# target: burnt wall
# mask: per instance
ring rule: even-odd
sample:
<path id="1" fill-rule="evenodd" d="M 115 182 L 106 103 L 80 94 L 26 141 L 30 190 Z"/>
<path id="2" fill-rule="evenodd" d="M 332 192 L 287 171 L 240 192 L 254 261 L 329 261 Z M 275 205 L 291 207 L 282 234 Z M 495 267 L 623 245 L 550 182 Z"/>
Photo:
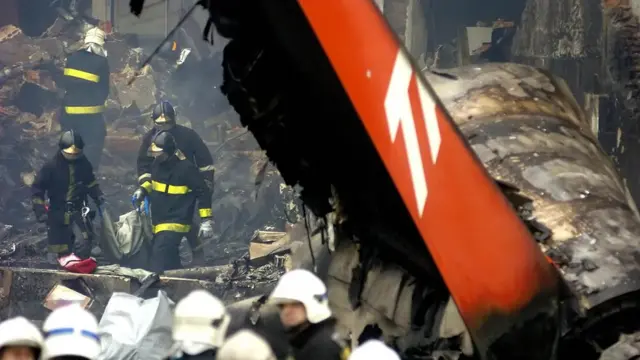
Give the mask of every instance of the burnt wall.
<path id="1" fill-rule="evenodd" d="M 527 0 L 512 47 L 512 61 L 535 66 L 550 70 L 551 72 L 564 78 L 580 103 L 584 102 L 584 93 L 600 92 L 602 87 L 600 74 L 602 69 L 602 51 L 603 15 L 599 0 Z"/>
<path id="2" fill-rule="evenodd" d="M 376 4 L 380 7 L 387 21 L 394 32 L 405 45 L 412 56 L 418 61 L 420 65 L 426 54 L 429 30 L 427 18 L 423 10 L 434 0 L 376 0 Z"/>
<path id="3" fill-rule="evenodd" d="M 604 114 L 600 119 L 599 141 L 612 157 L 625 179 L 636 202 L 640 202 L 640 134 L 640 104 L 639 100 L 640 92 L 640 23 L 638 19 L 639 11 L 630 6 L 617 6 L 605 9 L 605 30 L 603 34 L 605 55 L 603 77 L 607 86 L 608 96 L 600 107 L 600 111 Z"/>
<path id="4" fill-rule="evenodd" d="M 638 17 L 640 13 L 640 0 L 527 0 L 512 48 L 512 61 L 544 68 L 565 79 L 580 104 L 586 106 L 600 144 L 613 160 L 624 179 L 636 203 L 640 200 L 640 145 L 640 33 Z"/>
<path id="5" fill-rule="evenodd" d="M 468 26 L 475 26 L 479 21 L 490 25 L 499 18 L 509 21 L 519 21 L 526 2 L 522 0 L 432 0 L 425 4 L 423 9 L 428 20 L 430 30 L 432 30 L 429 36 L 429 51 L 433 51 L 439 45 L 450 43 L 453 39 L 457 37 L 458 28 Z"/>

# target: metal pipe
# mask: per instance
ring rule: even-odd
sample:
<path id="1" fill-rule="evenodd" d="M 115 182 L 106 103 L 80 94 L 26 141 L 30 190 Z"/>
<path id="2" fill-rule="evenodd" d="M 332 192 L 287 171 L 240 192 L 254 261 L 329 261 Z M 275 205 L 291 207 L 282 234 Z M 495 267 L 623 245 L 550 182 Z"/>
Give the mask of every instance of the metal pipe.
<path id="1" fill-rule="evenodd" d="M 110 1 L 109 12 L 109 20 L 111 24 L 111 30 L 114 31 L 115 31 L 116 25 L 116 0 L 112 0 Z"/>
<path id="2" fill-rule="evenodd" d="M 169 0 L 165 0 L 164 22 L 164 35 L 165 37 L 168 35 L 169 31 L 169 8 L 170 10 L 169 4 Z"/>

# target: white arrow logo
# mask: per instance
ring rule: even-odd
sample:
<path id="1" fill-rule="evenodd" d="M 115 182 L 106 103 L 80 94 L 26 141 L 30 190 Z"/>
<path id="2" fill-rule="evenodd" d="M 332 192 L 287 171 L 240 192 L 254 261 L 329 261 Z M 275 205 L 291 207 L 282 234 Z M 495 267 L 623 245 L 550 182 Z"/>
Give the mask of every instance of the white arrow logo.
<path id="1" fill-rule="evenodd" d="M 414 191 L 419 216 L 422 217 L 428 194 L 424 165 L 409 96 L 409 85 L 414 74 L 410 63 L 401 50 L 400 50 L 396 58 L 384 103 L 391 140 L 394 144 L 401 126 L 408 159 Z M 431 159 L 434 165 L 438 156 L 441 140 L 436 113 L 435 103 L 420 81 L 416 81 L 431 152 Z"/>

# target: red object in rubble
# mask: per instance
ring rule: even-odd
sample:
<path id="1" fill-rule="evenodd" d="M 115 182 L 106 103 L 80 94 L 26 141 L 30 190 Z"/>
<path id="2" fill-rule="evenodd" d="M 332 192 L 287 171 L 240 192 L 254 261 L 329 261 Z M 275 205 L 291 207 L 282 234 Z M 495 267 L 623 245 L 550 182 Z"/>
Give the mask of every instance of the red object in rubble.
<path id="1" fill-rule="evenodd" d="M 77 273 L 85 274 L 89 274 L 93 272 L 97 267 L 97 263 L 95 259 L 91 257 L 86 259 L 80 259 L 76 254 L 71 254 L 66 256 L 60 257 L 58 260 L 59 265 L 64 269 L 70 272 Z"/>
<path id="2" fill-rule="evenodd" d="M 84 274 L 89 274 L 94 272 L 97 266 L 96 260 L 92 258 L 87 258 L 89 259 L 85 259 L 78 261 L 74 261 L 70 262 L 62 267 L 66 270 L 70 272 Z"/>
<path id="3" fill-rule="evenodd" d="M 111 34 L 113 29 L 112 30 L 112 25 L 110 21 L 101 21 L 98 27 L 102 30 L 107 34 Z"/>

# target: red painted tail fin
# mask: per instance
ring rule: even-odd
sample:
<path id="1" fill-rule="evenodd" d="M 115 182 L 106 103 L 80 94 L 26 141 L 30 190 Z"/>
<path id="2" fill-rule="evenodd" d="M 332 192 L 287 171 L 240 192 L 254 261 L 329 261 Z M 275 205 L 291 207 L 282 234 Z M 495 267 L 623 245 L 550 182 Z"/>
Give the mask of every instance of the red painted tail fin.
<path id="1" fill-rule="evenodd" d="M 512 354 L 514 342 L 519 348 L 517 352 L 530 359 L 550 358 L 558 331 L 556 319 L 559 285 L 559 276 L 543 255 L 538 246 L 460 134 L 450 116 L 442 106 L 424 77 L 417 71 L 371 0 L 297 0 L 300 5 L 391 176 L 462 315 L 483 358 Z"/>

